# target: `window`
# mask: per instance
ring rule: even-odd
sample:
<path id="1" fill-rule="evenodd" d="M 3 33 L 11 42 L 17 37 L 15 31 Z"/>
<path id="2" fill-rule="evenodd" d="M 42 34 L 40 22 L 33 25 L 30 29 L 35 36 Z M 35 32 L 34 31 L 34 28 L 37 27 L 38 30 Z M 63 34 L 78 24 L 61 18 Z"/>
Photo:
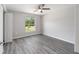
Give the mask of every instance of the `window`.
<path id="1" fill-rule="evenodd" d="M 35 18 L 31 16 L 27 16 L 25 20 L 25 31 L 28 32 L 32 32 L 36 30 L 35 27 Z"/>

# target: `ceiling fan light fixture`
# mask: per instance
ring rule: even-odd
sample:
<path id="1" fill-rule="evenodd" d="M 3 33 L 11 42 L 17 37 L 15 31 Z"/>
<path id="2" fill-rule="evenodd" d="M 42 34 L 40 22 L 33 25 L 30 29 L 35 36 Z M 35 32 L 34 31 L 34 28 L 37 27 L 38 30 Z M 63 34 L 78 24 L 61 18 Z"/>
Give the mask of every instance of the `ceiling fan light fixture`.
<path id="1" fill-rule="evenodd" d="M 39 11 L 42 13 L 43 13 L 43 10 Z"/>

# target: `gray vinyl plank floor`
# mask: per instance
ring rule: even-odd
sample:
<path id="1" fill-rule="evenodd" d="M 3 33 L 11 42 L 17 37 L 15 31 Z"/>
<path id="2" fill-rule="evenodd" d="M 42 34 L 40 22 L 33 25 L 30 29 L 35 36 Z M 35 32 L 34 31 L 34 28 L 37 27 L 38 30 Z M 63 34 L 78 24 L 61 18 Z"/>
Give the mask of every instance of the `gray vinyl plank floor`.
<path id="1" fill-rule="evenodd" d="M 70 43 L 59 40 L 55 38 L 53 38 L 43 35 L 39 34 L 41 35 L 35 35 L 22 38 L 14 39 L 12 43 L 6 43 L 6 45 L 4 47 L 4 53 L 2 54 L 76 54 L 74 51 L 74 45 Z"/>

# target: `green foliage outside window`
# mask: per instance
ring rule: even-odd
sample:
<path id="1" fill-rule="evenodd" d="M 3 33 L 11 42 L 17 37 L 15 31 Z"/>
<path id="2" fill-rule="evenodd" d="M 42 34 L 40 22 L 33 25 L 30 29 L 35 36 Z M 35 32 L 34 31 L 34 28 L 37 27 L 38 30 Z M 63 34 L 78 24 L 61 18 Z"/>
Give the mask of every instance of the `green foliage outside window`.
<path id="1" fill-rule="evenodd" d="M 27 18 L 26 16 L 25 25 L 25 30 L 26 32 L 30 32 L 35 31 L 35 21 L 34 17 L 32 17 L 28 16 Z"/>

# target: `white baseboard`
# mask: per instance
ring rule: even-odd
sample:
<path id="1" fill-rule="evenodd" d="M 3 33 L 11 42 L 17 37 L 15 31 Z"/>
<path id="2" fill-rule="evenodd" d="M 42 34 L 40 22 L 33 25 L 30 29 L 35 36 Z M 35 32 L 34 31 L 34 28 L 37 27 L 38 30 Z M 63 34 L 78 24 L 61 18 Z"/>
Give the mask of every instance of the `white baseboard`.
<path id="1" fill-rule="evenodd" d="M 35 34 L 31 34 L 23 36 L 13 37 L 13 39 L 15 39 L 25 37 L 33 35 L 42 34 L 40 33 L 33 33 Z"/>
<path id="2" fill-rule="evenodd" d="M 62 38 L 54 37 L 46 34 L 42 34 L 53 38 L 54 38 L 67 42 L 72 44 L 76 44 L 75 43 L 70 41 L 61 39 Z"/>

